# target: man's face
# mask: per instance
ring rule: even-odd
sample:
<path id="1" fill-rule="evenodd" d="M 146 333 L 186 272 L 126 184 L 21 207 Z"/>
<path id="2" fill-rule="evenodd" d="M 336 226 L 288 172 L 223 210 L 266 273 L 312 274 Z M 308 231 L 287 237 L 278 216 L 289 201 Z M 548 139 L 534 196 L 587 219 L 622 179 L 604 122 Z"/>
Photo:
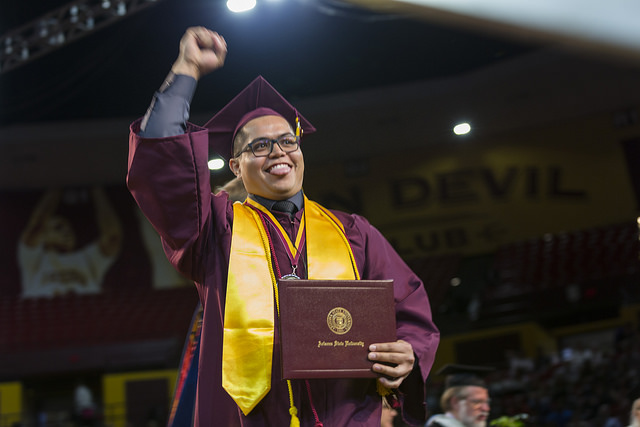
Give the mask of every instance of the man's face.
<path id="1" fill-rule="evenodd" d="M 283 152 L 275 143 L 271 154 L 265 157 L 256 157 L 250 150 L 242 153 L 239 157 L 231 159 L 229 163 L 231 169 L 235 175 L 241 178 L 247 191 L 253 194 L 273 200 L 283 200 L 292 196 L 302 189 L 304 170 L 304 161 L 301 149 L 288 153 Z M 277 116 L 262 116 L 248 122 L 242 129 L 242 138 L 236 146 L 236 153 L 245 149 L 249 143 L 260 138 L 276 139 L 286 135 L 294 135 L 291 126 L 284 118 Z"/>
<path id="2" fill-rule="evenodd" d="M 632 426 L 640 426 L 640 398 L 634 401 L 632 407 L 631 416 L 632 414 Z"/>
<path id="3" fill-rule="evenodd" d="M 452 412 L 455 418 L 459 421 L 466 427 L 486 427 L 488 415 L 490 411 L 488 389 L 476 386 L 468 386 L 466 392 L 466 398 L 462 399 L 456 399 L 452 406 Z"/>
<path id="4" fill-rule="evenodd" d="M 395 418 L 398 414 L 397 410 L 390 407 L 384 406 L 383 405 L 382 411 L 380 427 L 393 427 Z"/>

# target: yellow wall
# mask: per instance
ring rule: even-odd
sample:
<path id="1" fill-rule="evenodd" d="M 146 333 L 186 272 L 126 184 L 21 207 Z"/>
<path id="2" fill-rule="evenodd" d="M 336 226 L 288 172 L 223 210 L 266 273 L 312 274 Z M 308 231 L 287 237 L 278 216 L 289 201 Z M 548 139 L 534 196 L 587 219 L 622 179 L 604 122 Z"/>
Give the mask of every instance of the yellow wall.
<path id="1" fill-rule="evenodd" d="M 638 323 L 640 319 L 640 304 L 634 305 L 622 307 L 620 311 L 622 321 L 629 323 L 632 326 L 633 330 L 638 330 L 640 325 Z"/>
<path id="2" fill-rule="evenodd" d="M 175 386 L 177 378 L 177 370 L 160 370 L 158 371 L 136 372 L 113 374 L 108 374 L 103 377 L 103 403 L 105 410 L 105 418 L 109 418 L 113 417 L 113 423 L 111 423 L 113 427 L 125 427 L 126 416 L 125 393 L 127 382 L 134 381 L 154 379 L 166 379 L 169 388 L 168 395 L 172 396 Z"/>
<path id="3" fill-rule="evenodd" d="M 11 425 L 15 422 L 21 421 L 21 416 L 23 409 L 22 395 L 23 396 L 22 384 L 18 382 L 9 382 L 7 383 L 0 383 L 0 417 L 6 425 Z"/>

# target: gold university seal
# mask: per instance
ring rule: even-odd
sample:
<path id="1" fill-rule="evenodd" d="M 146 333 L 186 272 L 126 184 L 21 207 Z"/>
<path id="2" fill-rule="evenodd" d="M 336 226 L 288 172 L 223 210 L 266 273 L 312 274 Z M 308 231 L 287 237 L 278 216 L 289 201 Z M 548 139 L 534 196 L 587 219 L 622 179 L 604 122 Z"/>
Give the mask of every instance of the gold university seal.
<path id="1" fill-rule="evenodd" d="M 334 333 L 340 335 L 347 333 L 351 329 L 352 323 L 352 317 L 349 311 L 344 308 L 340 307 L 336 307 L 329 311 L 327 318 L 327 323 L 330 330 Z"/>

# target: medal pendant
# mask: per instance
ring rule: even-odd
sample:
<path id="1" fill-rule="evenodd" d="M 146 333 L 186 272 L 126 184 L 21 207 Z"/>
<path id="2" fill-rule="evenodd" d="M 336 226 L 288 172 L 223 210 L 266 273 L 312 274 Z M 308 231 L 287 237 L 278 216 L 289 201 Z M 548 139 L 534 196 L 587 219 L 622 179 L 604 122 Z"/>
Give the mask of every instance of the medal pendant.
<path id="1" fill-rule="evenodd" d="M 287 274 L 281 277 L 280 279 L 283 280 L 296 280 L 301 278 L 295 274 L 291 273 L 293 274 Z"/>

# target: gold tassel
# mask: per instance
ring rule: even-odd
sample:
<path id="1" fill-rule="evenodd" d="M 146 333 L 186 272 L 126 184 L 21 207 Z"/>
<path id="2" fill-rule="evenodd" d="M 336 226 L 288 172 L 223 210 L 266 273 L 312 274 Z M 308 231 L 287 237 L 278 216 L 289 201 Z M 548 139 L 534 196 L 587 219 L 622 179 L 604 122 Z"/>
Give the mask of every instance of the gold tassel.
<path id="1" fill-rule="evenodd" d="M 297 409 L 295 406 L 291 406 L 289 410 L 289 412 L 291 416 L 291 420 L 290 427 L 300 427 L 300 423 L 298 418 L 297 415 Z"/>
<path id="2" fill-rule="evenodd" d="M 293 397 L 292 387 L 291 382 L 290 380 L 287 380 L 288 391 L 289 393 L 290 405 L 289 412 L 291 416 L 291 420 L 290 427 L 300 427 L 300 422 L 297 416 L 297 409 L 294 404 Z"/>
<path id="3" fill-rule="evenodd" d="M 388 388 L 384 386 L 378 381 L 376 381 L 377 389 L 378 394 L 383 397 L 388 395 L 392 394 L 392 391 Z"/>

